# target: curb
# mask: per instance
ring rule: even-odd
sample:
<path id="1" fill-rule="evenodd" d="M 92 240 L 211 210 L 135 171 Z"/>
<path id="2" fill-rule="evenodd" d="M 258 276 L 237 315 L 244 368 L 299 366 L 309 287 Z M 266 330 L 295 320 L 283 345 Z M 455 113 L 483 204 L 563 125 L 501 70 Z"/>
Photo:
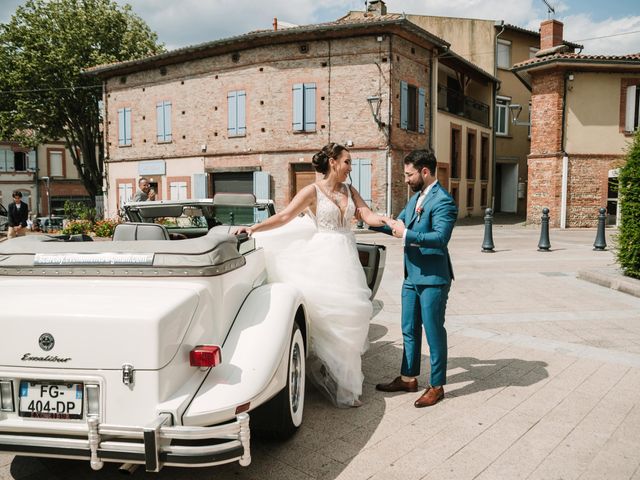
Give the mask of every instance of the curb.
<path id="1" fill-rule="evenodd" d="M 598 271 L 592 270 L 578 271 L 577 278 L 605 287 L 638 297 L 640 297 L 640 280 L 624 276 L 619 269 L 609 269 L 611 270 Z"/>

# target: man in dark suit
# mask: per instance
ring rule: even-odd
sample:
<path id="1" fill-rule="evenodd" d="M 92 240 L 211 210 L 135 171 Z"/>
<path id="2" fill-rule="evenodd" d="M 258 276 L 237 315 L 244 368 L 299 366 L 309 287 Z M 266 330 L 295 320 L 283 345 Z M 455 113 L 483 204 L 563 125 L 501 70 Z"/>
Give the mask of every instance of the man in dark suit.
<path id="1" fill-rule="evenodd" d="M 403 239 L 405 277 L 402 289 L 402 310 L 403 356 L 400 375 L 390 383 L 378 384 L 376 389 L 386 392 L 406 391 L 415 393 L 418 389 L 417 377 L 420 372 L 422 330 L 423 326 L 429 347 L 431 369 L 430 384 L 413 405 L 418 408 L 434 405 L 444 397 L 444 386 L 446 382 L 447 354 L 447 334 L 444 326 L 446 306 L 453 273 L 447 246 L 458 214 L 458 210 L 452 197 L 437 181 L 436 172 L 437 163 L 434 153 L 426 150 L 417 150 L 410 153 L 404 160 L 405 181 L 415 193 L 410 199 L 396 221 L 386 227 L 395 237 Z"/>
<path id="2" fill-rule="evenodd" d="M 12 193 L 13 201 L 8 206 L 8 233 L 7 235 L 8 239 L 24 235 L 27 226 L 28 212 L 28 205 L 22 201 L 22 193 L 17 190 Z"/>

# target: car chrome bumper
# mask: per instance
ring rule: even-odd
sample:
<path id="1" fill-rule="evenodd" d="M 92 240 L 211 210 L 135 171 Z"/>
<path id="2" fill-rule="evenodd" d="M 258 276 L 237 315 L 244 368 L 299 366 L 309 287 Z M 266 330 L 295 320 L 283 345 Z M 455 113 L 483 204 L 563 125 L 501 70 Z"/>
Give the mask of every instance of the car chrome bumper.
<path id="1" fill-rule="evenodd" d="M 24 427 L 17 428 L 0 428 L 0 451 L 38 456 L 89 460 L 92 468 L 97 471 L 107 462 L 144 464 L 147 471 L 157 472 L 164 466 L 191 467 L 202 467 L 238 461 L 243 467 L 251 464 L 249 414 L 240 413 L 232 423 L 208 427 L 169 426 L 172 417 L 168 414 L 160 414 L 156 420 L 144 427 L 122 426 L 100 424 L 96 418 L 88 419 L 85 435 L 79 435 L 76 427 L 63 434 L 65 428 L 56 428 L 56 433 L 47 433 L 41 429 Z M 196 446 L 187 443 L 196 441 Z"/>

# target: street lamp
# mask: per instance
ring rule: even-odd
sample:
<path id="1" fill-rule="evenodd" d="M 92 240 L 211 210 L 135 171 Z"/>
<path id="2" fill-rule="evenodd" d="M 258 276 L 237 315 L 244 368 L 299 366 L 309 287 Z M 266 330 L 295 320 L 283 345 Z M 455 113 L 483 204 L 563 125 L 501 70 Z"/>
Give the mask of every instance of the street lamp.
<path id="1" fill-rule="evenodd" d="M 510 104 L 509 107 L 510 112 L 511 110 L 512 117 L 512 121 L 513 125 L 520 126 L 530 126 L 530 122 L 520 121 L 518 119 L 519 116 L 522 111 L 522 106 L 519 104 Z"/>
<path id="2" fill-rule="evenodd" d="M 369 104 L 373 118 L 380 129 L 382 127 L 382 123 L 380 119 L 379 113 L 381 104 L 381 98 L 378 96 L 370 96 L 366 98 Z"/>
<path id="3" fill-rule="evenodd" d="M 47 199 L 48 210 L 49 222 L 49 227 L 50 229 L 52 224 L 51 213 L 51 207 L 50 186 L 50 177 L 48 176 L 43 176 L 45 177 L 41 177 L 41 179 L 46 181 Z"/>

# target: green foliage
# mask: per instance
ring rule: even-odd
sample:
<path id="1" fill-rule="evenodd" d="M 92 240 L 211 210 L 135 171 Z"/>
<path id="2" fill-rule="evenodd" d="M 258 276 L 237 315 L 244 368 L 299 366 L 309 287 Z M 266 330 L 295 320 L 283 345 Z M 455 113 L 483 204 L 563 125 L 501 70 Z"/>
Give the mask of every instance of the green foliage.
<path id="1" fill-rule="evenodd" d="M 68 222 L 66 226 L 62 229 L 62 233 L 70 235 L 73 234 L 88 234 L 92 229 L 93 225 L 91 221 L 85 220 L 73 220 Z"/>
<path id="2" fill-rule="evenodd" d="M 34 146 L 46 139 L 64 139 L 86 189 L 93 198 L 100 190 L 102 180 L 104 149 L 100 130 L 98 101 L 102 99 L 102 87 L 99 79 L 82 74 L 83 70 L 97 65 L 136 59 L 163 51 L 163 46 L 157 43 L 157 35 L 150 30 L 144 21 L 133 13 L 129 5 L 122 7 L 113 0 L 27 0 L 14 14 L 7 24 L 0 24 L 0 119 L 0 139 L 17 141 L 27 146 Z"/>
<path id="3" fill-rule="evenodd" d="M 94 222 L 96 217 L 96 212 L 95 208 L 88 206 L 82 202 L 74 202 L 67 200 L 64 205 L 64 215 L 66 219 L 73 220 L 86 220 Z"/>
<path id="4" fill-rule="evenodd" d="M 120 222 L 115 219 L 106 219 L 96 222 L 93 229 L 97 237 L 112 237 L 116 226 Z"/>
<path id="5" fill-rule="evenodd" d="M 640 129 L 636 134 L 626 156 L 626 163 L 621 167 L 619 176 L 620 222 L 617 251 L 617 259 L 625 275 L 636 278 L 640 278 Z"/>

